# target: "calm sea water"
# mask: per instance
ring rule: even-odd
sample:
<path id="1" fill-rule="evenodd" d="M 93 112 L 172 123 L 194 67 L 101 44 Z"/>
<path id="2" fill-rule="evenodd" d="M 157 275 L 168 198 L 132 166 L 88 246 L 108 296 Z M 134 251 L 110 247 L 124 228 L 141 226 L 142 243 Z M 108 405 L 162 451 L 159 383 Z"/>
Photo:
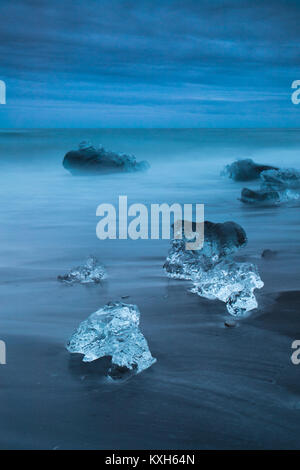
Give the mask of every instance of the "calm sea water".
<path id="1" fill-rule="evenodd" d="M 237 338 L 223 339 L 222 347 L 216 344 L 216 338 L 224 333 L 223 324 L 227 313 L 223 303 L 206 301 L 188 293 L 189 284 L 167 280 L 162 268 L 169 246 L 167 240 L 97 240 L 96 235 L 96 207 L 103 202 L 117 204 L 119 195 L 128 195 L 128 203 L 204 203 L 206 219 L 215 222 L 232 220 L 242 225 L 247 233 L 249 241 L 238 257 L 257 263 L 265 287 L 258 294 L 259 308 L 252 319 L 264 314 L 276 293 L 299 290 L 300 233 L 299 203 L 273 208 L 245 207 L 238 199 L 243 185 L 219 176 L 223 166 L 238 158 L 251 158 L 261 163 L 300 168 L 300 130 L 119 130 L 0 130 L 0 221 L 0 278 L 1 320 L 0 339 L 6 339 L 8 363 L 0 369 L 2 378 L 0 444 L 4 448 L 137 448 L 249 447 L 257 445 L 256 418 L 244 416 L 245 432 L 241 438 L 240 409 L 235 401 L 229 417 L 226 408 L 231 395 L 237 393 L 250 402 L 240 374 L 233 377 L 228 364 L 235 360 L 237 370 L 249 367 L 250 381 L 266 413 L 268 399 L 259 394 L 251 370 L 259 361 L 242 354 L 236 340 L 243 344 L 246 324 L 238 328 Z M 126 302 L 138 304 L 142 317 L 142 329 L 158 362 L 149 370 L 120 386 L 113 387 L 101 382 L 101 374 L 72 362 L 63 346 L 77 324 L 109 300 L 120 300 L 122 296 L 129 296 Z M 152 168 L 146 173 L 73 177 L 62 166 L 63 155 L 70 149 L 76 149 L 79 142 L 86 139 L 112 150 L 134 154 L 138 160 L 148 160 Z M 107 268 L 108 278 L 101 286 L 63 286 L 55 278 L 84 261 L 91 254 L 97 256 Z M 279 434 L 281 416 L 277 415 L 269 438 L 260 429 L 262 447 L 268 445 L 273 434 L 283 446 L 294 445 L 288 434 Z M 278 250 L 278 256 L 270 262 L 260 259 L 263 249 Z M 261 381 L 273 373 L 271 362 L 259 372 Z M 228 362 L 224 366 L 222 348 L 226 349 Z M 247 340 L 255 341 L 262 336 L 257 332 Z M 284 399 L 276 393 L 276 406 Z M 251 182 L 245 185 L 254 188 L 259 183 Z M 227 434 L 222 430 L 225 425 L 230 429 Z M 199 405 L 205 401 L 205 412 Z"/>

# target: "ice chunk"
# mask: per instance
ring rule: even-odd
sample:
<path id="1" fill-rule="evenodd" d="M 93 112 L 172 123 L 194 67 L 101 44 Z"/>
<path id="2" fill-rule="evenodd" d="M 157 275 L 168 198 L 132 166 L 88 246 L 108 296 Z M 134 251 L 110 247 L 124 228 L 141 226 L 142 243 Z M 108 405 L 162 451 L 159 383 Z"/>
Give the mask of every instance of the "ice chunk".
<path id="1" fill-rule="evenodd" d="M 108 304 L 89 316 L 87 320 L 83 321 L 71 337 L 67 345 L 68 351 L 72 353 L 79 353 L 84 355 L 83 362 L 90 362 L 102 357 L 109 356 L 112 358 L 112 366 L 109 372 L 109 376 L 113 376 L 113 372 L 115 367 L 139 373 L 146 369 L 157 361 L 152 356 L 146 340 L 139 329 L 140 315 L 139 308 L 135 305 L 131 305 L 119 302 L 116 302 Z"/>
<path id="2" fill-rule="evenodd" d="M 107 276 L 104 267 L 98 262 L 97 258 L 93 257 L 89 257 L 84 265 L 73 268 L 70 272 L 64 275 L 59 275 L 58 280 L 65 282 L 70 284 L 78 282 L 83 284 L 90 283 L 98 283 Z"/>
<path id="3" fill-rule="evenodd" d="M 230 314 L 236 316 L 242 316 L 247 312 L 257 307 L 257 303 L 254 293 L 254 289 L 263 287 L 263 283 L 259 276 L 255 265 L 248 263 L 238 263 L 232 260 L 232 256 L 238 249 L 246 244 L 247 240 L 246 234 L 241 226 L 233 222 L 228 222 L 221 224 L 217 224 L 210 222 L 204 222 L 204 244 L 202 249 L 198 251 L 186 250 L 185 240 L 176 239 L 172 240 L 172 245 L 165 263 L 164 267 L 169 277 L 177 279 L 183 279 L 192 280 L 193 284 L 192 292 L 196 293 L 200 296 L 211 299 L 218 299 L 226 303 L 227 309 Z"/>
<path id="4" fill-rule="evenodd" d="M 280 191 L 275 190 L 271 189 L 260 189 L 255 191 L 247 188 L 243 188 L 241 195 L 241 200 L 243 203 L 255 205 L 270 206 L 278 205 L 286 202 L 299 199 L 300 195 L 300 192 L 293 190 L 288 189 Z"/>
<path id="5" fill-rule="evenodd" d="M 271 205 L 278 204 L 281 200 L 279 191 L 257 190 L 252 190 L 244 187 L 241 193 L 241 201 L 248 204 L 265 205 Z"/>
<path id="6" fill-rule="evenodd" d="M 63 166 L 73 174 L 86 173 L 102 173 L 116 171 L 126 172 L 135 171 L 142 171 L 149 168 L 149 165 L 147 161 L 137 162 L 134 156 L 124 154 L 120 154 L 110 151 L 105 150 L 104 147 L 95 148 L 90 141 L 84 141 L 79 144 L 79 149 L 75 151 L 69 151 L 65 156 L 63 162 Z"/>
<path id="7" fill-rule="evenodd" d="M 172 246 L 165 263 L 164 268 L 173 278 L 186 279 L 191 279 L 194 271 L 197 271 L 200 262 L 203 266 L 209 267 L 213 265 L 218 261 L 228 255 L 232 254 L 247 243 L 247 237 L 243 228 L 239 225 L 233 222 L 217 223 L 206 221 L 204 223 L 204 242 L 202 250 L 186 250 L 185 245 L 187 240 L 183 234 L 182 239 L 172 239 Z M 192 231 L 197 227 L 193 222 Z M 184 227 L 184 220 L 181 225 Z"/>
<path id="8" fill-rule="evenodd" d="M 223 174 L 228 175 L 232 179 L 236 181 L 246 181 L 258 179 L 262 171 L 274 169 L 277 170 L 277 168 L 272 166 L 256 164 L 252 159 L 242 159 L 236 161 L 231 164 L 226 166 L 223 171 Z"/>
<path id="9" fill-rule="evenodd" d="M 241 317 L 258 306 L 254 293 L 254 289 L 258 289 L 262 288 L 264 284 L 261 279 L 255 265 L 248 263 L 239 263 L 226 259 L 219 263 L 209 270 L 203 270 L 200 265 L 197 272 L 195 272 L 192 278 L 194 284 L 192 292 L 209 299 L 217 299 L 225 302 L 228 312 L 234 316 Z"/>
<path id="10" fill-rule="evenodd" d="M 260 176 L 262 183 L 262 188 L 281 191 L 287 189 L 300 189 L 300 172 L 294 169 L 279 169 L 277 170 L 273 170 L 263 171 Z"/>

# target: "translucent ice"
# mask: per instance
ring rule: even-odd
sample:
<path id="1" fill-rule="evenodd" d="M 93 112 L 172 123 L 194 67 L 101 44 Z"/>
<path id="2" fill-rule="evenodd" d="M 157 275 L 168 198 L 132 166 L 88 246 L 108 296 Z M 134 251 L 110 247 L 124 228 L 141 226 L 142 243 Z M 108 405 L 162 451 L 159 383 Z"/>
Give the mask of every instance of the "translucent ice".
<path id="1" fill-rule="evenodd" d="M 281 195 L 278 191 L 272 190 L 252 190 L 247 188 L 243 188 L 241 195 L 241 200 L 243 203 L 259 205 L 275 205 L 281 202 Z"/>
<path id="2" fill-rule="evenodd" d="M 58 276 L 58 280 L 68 283 L 72 284 L 78 282 L 83 284 L 90 283 L 98 283 L 107 276 L 105 270 L 95 257 L 89 257 L 84 265 L 73 268 L 70 272 L 62 276 Z"/>
<path id="3" fill-rule="evenodd" d="M 192 280 L 193 284 L 192 292 L 196 293 L 200 296 L 211 299 L 218 299 L 226 303 L 227 309 L 230 314 L 236 316 L 243 316 L 247 312 L 257 307 L 257 303 L 254 293 L 254 289 L 264 287 L 255 265 L 248 263 L 238 263 L 232 260 L 232 256 L 238 249 L 246 244 L 247 240 L 246 234 L 242 227 L 232 221 L 221 224 L 216 224 L 209 222 L 204 222 L 204 244 L 202 249 L 198 251 L 186 250 L 185 240 L 176 239 L 172 240 L 172 245 L 164 266 L 168 276 L 172 278 Z"/>
<path id="4" fill-rule="evenodd" d="M 69 151 L 65 156 L 63 162 L 63 166 L 72 173 L 76 174 L 84 172 L 87 173 L 102 173 L 114 171 L 139 171 L 149 169 L 149 164 L 145 161 L 137 162 L 134 156 L 123 154 L 121 154 L 105 150 L 104 147 L 95 148 L 89 141 L 84 141 L 79 144 L 79 149 L 77 150 Z"/>
<path id="5" fill-rule="evenodd" d="M 256 190 L 252 190 L 247 188 L 243 188 L 240 200 L 244 203 L 253 205 L 272 206 L 277 205 L 291 201 L 300 199 L 300 191 L 289 189 L 285 189 L 277 190 L 270 187 L 269 188 L 262 184 L 260 189 Z"/>
<path id="6" fill-rule="evenodd" d="M 201 296 L 210 299 L 217 299 L 226 303 L 227 310 L 231 315 L 241 317 L 247 312 L 257 308 L 257 302 L 254 293 L 254 289 L 258 289 L 262 288 L 264 284 L 261 279 L 255 265 L 248 263 L 239 263 L 229 260 L 224 260 L 207 271 L 199 268 L 192 278 L 194 285 L 191 291 Z"/>
<path id="7" fill-rule="evenodd" d="M 79 353 L 84 355 L 83 362 L 90 362 L 102 357 L 109 356 L 112 358 L 112 366 L 109 372 L 110 376 L 115 367 L 139 373 L 149 367 L 157 361 L 152 356 L 146 340 L 139 329 L 140 315 L 139 308 L 135 305 L 131 305 L 119 302 L 116 302 L 108 304 L 89 316 L 87 320 L 83 321 L 71 337 L 67 345 L 68 351 L 72 353 Z"/>
<path id="8" fill-rule="evenodd" d="M 247 238 L 244 229 L 239 225 L 233 222 L 217 223 L 206 221 L 204 223 L 204 243 L 202 249 L 193 251 L 185 249 L 186 238 L 172 240 L 172 246 L 165 263 L 164 268 L 172 278 L 191 279 L 194 272 L 198 270 L 199 263 L 208 268 L 224 257 L 232 254 L 247 243 Z"/>
<path id="9" fill-rule="evenodd" d="M 232 179 L 236 181 L 246 181 L 258 179 L 262 171 L 274 169 L 277 170 L 277 168 L 272 166 L 256 164 L 252 159 L 242 159 L 236 161 L 231 164 L 226 166 L 223 171 L 223 174 L 228 175 Z"/>
<path id="10" fill-rule="evenodd" d="M 277 170 L 273 170 L 263 171 L 260 176 L 262 183 L 262 188 L 281 191 L 287 189 L 300 189 L 300 172 L 294 169 L 279 169 Z"/>

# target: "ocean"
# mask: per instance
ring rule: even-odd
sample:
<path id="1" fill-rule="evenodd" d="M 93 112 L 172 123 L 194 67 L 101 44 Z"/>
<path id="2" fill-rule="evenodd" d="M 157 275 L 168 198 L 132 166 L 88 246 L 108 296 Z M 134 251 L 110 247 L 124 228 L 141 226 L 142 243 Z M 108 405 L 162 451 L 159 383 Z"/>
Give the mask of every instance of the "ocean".
<path id="1" fill-rule="evenodd" d="M 38 130 L 0 130 L 0 306 L 1 318 L 0 339 L 6 342 L 7 365 L 0 365 L 0 449 L 232 449 L 299 448 L 300 416 L 299 368 L 291 363 L 292 341 L 300 338 L 300 272 L 299 201 L 275 207 L 253 207 L 243 205 L 239 199 L 242 187 L 257 188 L 258 181 L 239 183 L 220 175 L 224 166 L 239 158 L 252 158 L 255 162 L 300 169 L 300 130 L 176 129 L 44 129 Z M 258 308 L 247 318 L 239 321 L 236 328 L 226 328 L 223 323 L 229 318 L 224 303 L 205 299 L 189 292 L 190 282 L 168 279 L 162 268 L 170 246 L 170 240 L 99 240 L 96 236 L 96 207 L 104 202 L 117 205 L 120 194 L 128 196 L 128 204 L 177 203 L 205 204 L 205 220 L 216 222 L 233 221 L 245 228 L 249 244 L 240 250 L 236 259 L 256 264 L 265 286 L 256 293 Z M 123 300 L 139 306 L 141 314 L 141 329 L 157 362 L 151 368 L 123 383 L 109 383 L 103 379 L 103 360 L 86 365 L 66 351 L 65 344 L 79 323 L 109 301 Z M 89 176 L 72 176 L 61 166 L 64 154 L 78 145 L 83 139 L 111 150 L 135 155 L 138 160 L 148 160 L 151 166 L 147 172 Z M 95 255 L 106 268 L 108 276 L 100 285 L 66 285 L 57 281 L 57 276 L 84 262 L 89 255 Z M 277 255 L 271 260 L 260 257 L 264 249 L 276 250 Z"/>

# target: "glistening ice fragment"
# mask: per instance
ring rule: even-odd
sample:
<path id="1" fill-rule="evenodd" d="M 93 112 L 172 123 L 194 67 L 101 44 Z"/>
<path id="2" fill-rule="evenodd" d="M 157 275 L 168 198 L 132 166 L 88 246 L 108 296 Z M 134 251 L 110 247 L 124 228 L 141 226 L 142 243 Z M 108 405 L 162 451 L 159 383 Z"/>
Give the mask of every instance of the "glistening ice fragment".
<path id="1" fill-rule="evenodd" d="M 108 304 L 89 316 L 87 320 L 83 321 L 71 337 L 67 345 L 68 351 L 72 353 L 79 353 L 84 355 L 83 362 L 90 362 L 102 357 L 110 356 L 112 361 L 112 367 L 109 372 L 109 376 L 115 367 L 117 367 L 139 373 L 146 369 L 157 361 L 152 356 L 145 338 L 139 329 L 140 315 L 139 308 L 135 305 L 131 305 L 119 302 L 116 302 Z"/>
<path id="2" fill-rule="evenodd" d="M 246 234 L 242 227 L 232 221 L 221 224 L 215 224 L 211 222 L 204 222 L 204 244 L 202 249 L 197 251 L 186 250 L 185 240 L 174 239 L 164 266 L 168 276 L 172 278 L 192 280 L 193 284 L 192 292 L 209 299 L 218 299 L 226 303 L 227 310 L 232 315 L 241 317 L 258 306 L 253 290 L 264 286 L 255 265 L 248 263 L 237 263 L 231 257 L 238 249 L 246 244 L 247 240 Z"/>
<path id="3" fill-rule="evenodd" d="M 78 283 L 86 284 L 89 283 L 98 283 L 107 276 L 104 267 L 98 262 L 97 258 L 93 257 L 89 257 L 84 265 L 76 267 L 70 270 L 68 274 L 58 276 L 58 280 L 69 284 Z"/>
<path id="4" fill-rule="evenodd" d="M 247 312 L 257 308 L 258 305 L 253 290 L 262 288 L 264 284 L 261 279 L 255 265 L 248 263 L 239 263 L 229 260 L 224 260 L 216 265 L 211 269 L 207 271 L 199 267 L 193 278 L 194 285 L 191 291 L 201 296 L 210 299 L 217 299 L 226 303 L 227 310 L 231 315 L 241 317 Z"/>

